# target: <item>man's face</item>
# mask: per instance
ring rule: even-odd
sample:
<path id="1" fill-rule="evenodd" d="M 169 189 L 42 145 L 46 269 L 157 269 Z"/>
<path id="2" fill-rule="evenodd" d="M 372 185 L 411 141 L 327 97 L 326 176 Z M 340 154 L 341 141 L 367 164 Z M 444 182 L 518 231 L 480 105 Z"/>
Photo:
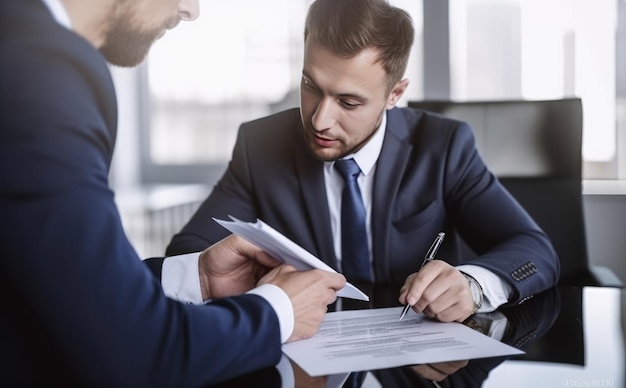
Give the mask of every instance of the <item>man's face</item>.
<path id="1" fill-rule="evenodd" d="M 135 66 L 142 62 L 154 41 L 164 35 L 167 29 L 172 29 L 182 20 L 193 20 L 197 18 L 199 13 L 198 0 L 118 0 L 111 15 L 110 22 L 106 31 L 103 44 L 99 49 L 110 63 L 121 66 Z"/>
<path id="2" fill-rule="evenodd" d="M 324 161 L 332 161 L 358 151 L 372 136 L 380 124 L 384 111 L 393 107 L 398 98 L 402 95 L 408 81 L 400 81 L 391 92 L 387 93 L 386 73 L 380 63 L 375 62 L 377 53 L 373 50 L 368 49 L 349 59 L 337 56 L 321 45 L 308 42 L 305 46 L 303 71 L 301 85 L 301 113 L 304 130 L 304 136 L 311 153 L 317 158 Z"/>

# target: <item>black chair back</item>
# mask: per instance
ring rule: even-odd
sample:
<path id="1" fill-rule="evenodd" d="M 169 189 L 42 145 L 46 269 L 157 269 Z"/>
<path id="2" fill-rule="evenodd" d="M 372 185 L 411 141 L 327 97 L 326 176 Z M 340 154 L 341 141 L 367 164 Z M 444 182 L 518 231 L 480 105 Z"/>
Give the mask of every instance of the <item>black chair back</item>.
<path id="1" fill-rule="evenodd" d="M 473 129 L 478 150 L 489 168 L 509 191 L 522 205 L 550 237 L 560 259 L 561 267 L 560 285 L 590 285 L 621 286 L 619 279 L 609 271 L 600 267 L 592 267 L 589 262 L 584 216 L 582 189 L 582 103 L 578 97 L 558 100 L 540 101 L 517 100 L 513 101 L 460 102 L 444 101 L 410 101 L 409 106 L 437 113 L 468 122 Z"/>

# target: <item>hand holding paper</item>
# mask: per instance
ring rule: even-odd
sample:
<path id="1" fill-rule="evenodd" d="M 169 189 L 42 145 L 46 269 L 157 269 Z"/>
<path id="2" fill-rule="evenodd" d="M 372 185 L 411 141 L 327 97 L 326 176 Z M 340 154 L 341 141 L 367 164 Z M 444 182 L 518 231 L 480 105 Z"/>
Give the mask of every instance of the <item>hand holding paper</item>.
<path id="1" fill-rule="evenodd" d="M 233 233 L 239 235 L 264 250 L 278 260 L 293 266 L 298 270 L 307 270 L 315 268 L 331 272 L 336 272 L 335 270 L 289 239 L 259 219 L 254 223 L 245 222 L 230 216 L 232 221 L 223 220 L 212 218 L 222 226 Z M 361 300 L 368 301 L 369 297 L 353 285 L 348 282 L 345 287 L 336 293 L 338 296 Z"/>

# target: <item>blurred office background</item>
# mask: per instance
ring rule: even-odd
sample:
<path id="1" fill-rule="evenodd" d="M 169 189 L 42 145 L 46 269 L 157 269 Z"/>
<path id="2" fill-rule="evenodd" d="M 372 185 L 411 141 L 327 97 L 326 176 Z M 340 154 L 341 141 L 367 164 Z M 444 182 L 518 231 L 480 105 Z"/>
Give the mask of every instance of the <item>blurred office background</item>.
<path id="1" fill-rule="evenodd" d="M 162 255 L 169 238 L 183 225 L 223 172 L 230 157 L 239 124 L 299 104 L 298 92 L 303 48 L 303 23 L 310 0 L 230 0 L 201 2 L 201 17 L 195 22 L 182 24 L 156 43 L 147 61 L 137 69 L 113 69 L 119 100 L 120 126 L 111 179 L 128 233 L 140 255 L 145 257 Z M 392 4 L 405 9 L 412 15 L 416 31 L 415 44 L 406 76 L 412 82 L 400 105 L 414 100 L 433 99 L 473 100 L 548 99 L 579 97 L 583 100 L 583 180 L 585 212 L 591 263 L 609 267 L 626 280 L 626 47 L 626 0 L 390 0 Z"/>

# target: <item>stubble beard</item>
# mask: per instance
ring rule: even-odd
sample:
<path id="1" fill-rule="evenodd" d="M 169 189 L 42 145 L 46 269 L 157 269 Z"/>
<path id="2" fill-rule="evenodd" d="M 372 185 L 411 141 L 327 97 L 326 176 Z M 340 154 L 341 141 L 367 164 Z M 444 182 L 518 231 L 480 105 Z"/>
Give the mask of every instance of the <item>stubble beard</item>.
<path id="1" fill-rule="evenodd" d="M 317 145 L 314 140 L 314 135 L 312 135 L 313 129 L 304 129 L 307 133 L 305 137 L 307 149 L 314 158 L 324 162 L 332 162 L 357 152 L 373 137 L 376 131 L 375 129 L 364 139 L 360 142 L 351 146 L 350 148 L 342 149 L 333 148 L 331 153 L 330 149 L 324 148 Z M 378 128 L 379 124 L 374 128 Z"/>
<path id="2" fill-rule="evenodd" d="M 152 45 L 160 35 L 164 28 L 160 28 L 142 31 L 134 26 L 130 18 L 117 19 L 118 20 L 112 24 L 105 37 L 104 44 L 100 47 L 100 51 L 109 63 L 123 67 L 133 67 L 139 65 L 146 57 Z"/>

